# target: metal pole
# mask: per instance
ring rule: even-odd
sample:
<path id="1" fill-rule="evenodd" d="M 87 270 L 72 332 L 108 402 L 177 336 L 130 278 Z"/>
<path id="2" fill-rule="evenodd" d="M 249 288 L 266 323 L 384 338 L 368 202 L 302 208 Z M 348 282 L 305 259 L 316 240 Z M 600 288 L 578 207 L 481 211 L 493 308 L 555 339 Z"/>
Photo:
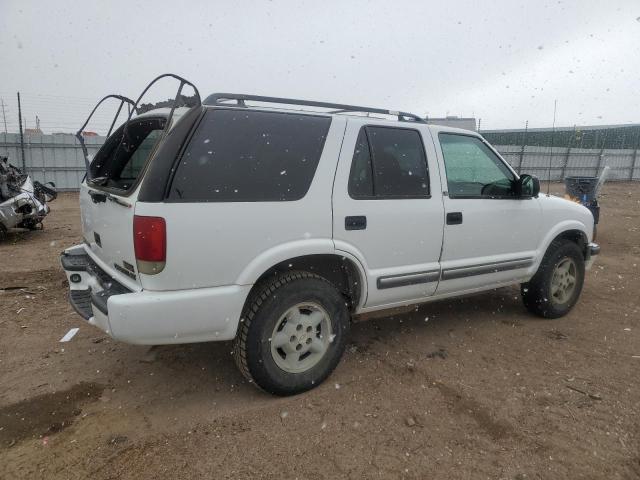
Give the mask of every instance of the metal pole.
<path id="1" fill-rule="evenodd" d="M 4 133 L 7 134 L 7 125 L 6 120 L 5 107 L 4 100 L 2 99 L 0 99 L 0 103 L 1 105 L 3 118 L 4 126 Z"/>
<path id="2" fill-rule="evenodd" d="M 564 179 L 566 174 L 566 170 L 570 156 L 571 149 L 574 141 L 575 139 L 576 129 L 576 125 L 574 125 L 574 126 L 571 138 L 570 137 L 569 143 L 566 154 L 564 163 L 562 169 L 560 181 Z"/>
<path id="3" fill-rule="evenodd" d="M 555 128 L 556 117 L 557 105 L 557 99 L 554 100 L 553 122 L 552 126 L 550 152 L 549 157 L 549 161 L 547 181 L 547 195 L 549 195 L 550 186 L 551 180 L 551 172 L 553 153 L 554 142 Z"/>
<path id="4" fill-rule="evenodd" d="M 640 129 L 637 130 L 636 136 L 635 147 L 630 171 L 629 180 L 633 180 L 634 176 L 634 172 L 636 167 L 638 155 L 638 149 L 640 145 Z"/>
<path id="5" fill-rule="evenodd" d="M 518 176 L 521 173 L 523 160 L 526 142 L 527 138 L 528 126 L 528 119 L 525 123 L 525 131 L 524 131 L 522 143 L 520 155 L 520 159 L 518 167 Z"/>
<path id="6" fill-rule="evenodd" d="M 605 129 L 604 131 L 602 143 L 602 147 L 600 151 L 600 153 L 598 157 L 595 176 L 597 177 L 599 174 L 603 155 L 604 155 L 605 146 L 606 144 L 607 130 Z"/>
<path id="7" fill-rule="evenodd" d="M 22 161 L 22 167 L 23 173 L 26 173 L 26 163 L 24 147 L 24 139 L 22 123 L 21 104 L 20 98 L 20 94 L 21 93 L 17 92 L 18 107 L 19 121 L 19 129 L 21 149 Z"/>

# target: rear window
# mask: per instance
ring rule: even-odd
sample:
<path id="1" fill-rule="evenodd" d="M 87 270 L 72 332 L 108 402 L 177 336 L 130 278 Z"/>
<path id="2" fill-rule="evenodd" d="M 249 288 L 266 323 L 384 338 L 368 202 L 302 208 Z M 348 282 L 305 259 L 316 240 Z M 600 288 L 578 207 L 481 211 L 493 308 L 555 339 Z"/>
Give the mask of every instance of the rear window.
<path id="1" fill-rule="evenodd" d="M 127 191 L 133 186 L 161 137 L 166 122 L 165 118 L 151 118 L 135 119 L 119 128 L 105 143 L 94 158 L 91 164 L 91 178 L 97 181 L 97 185 L 114 189 Z"/>
<path id="2" fill-rule="evenodd" d="M 302 198 L 308 191 L 320 157 L 331 121 L 329 117 L 269 112 L 216 109 L 208 111 L 200 124 L 178 166 L 169 195 L 170 200 L 185 201 L 239 202 L 246 201 L 294 201 Z"/>
<path id="3" fill-rule="evenodd" d="M 426 158 L 420 133 L 415 130 L 402 128 L 366 126 L 361 129 L 357 140 L 351 167 L 348 189 L 350 196 L 355 199 L 393 198 L 397 199 L 408 198 L 425 198 L 429 196 L 429 182 Z"/>

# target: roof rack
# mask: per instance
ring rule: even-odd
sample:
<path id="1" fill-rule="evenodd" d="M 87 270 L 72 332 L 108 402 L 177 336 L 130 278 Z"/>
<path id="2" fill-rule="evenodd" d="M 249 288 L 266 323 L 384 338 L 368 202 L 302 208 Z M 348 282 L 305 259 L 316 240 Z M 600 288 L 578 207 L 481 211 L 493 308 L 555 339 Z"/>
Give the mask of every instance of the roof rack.
<path id="1" fill-rule="evenodd" d="M 338 113 L 353 112 L 372 113 L 396 116 L 399 121 L 411 121 L 415 122 L 426 123 L 424 119 L 412 113 L 375 108 L 323 102 L 275 97 L 227 93 L 215 93 L 210 95 L 204 100 L 203 104 L 208 105 L 225 105 L 224 101 L 235 100 L 238 106 L 246 106 L 245 101 L 252 101 L 268 103 L 306 106 L 332 109 L 336 110 L 328 113 Z"/>

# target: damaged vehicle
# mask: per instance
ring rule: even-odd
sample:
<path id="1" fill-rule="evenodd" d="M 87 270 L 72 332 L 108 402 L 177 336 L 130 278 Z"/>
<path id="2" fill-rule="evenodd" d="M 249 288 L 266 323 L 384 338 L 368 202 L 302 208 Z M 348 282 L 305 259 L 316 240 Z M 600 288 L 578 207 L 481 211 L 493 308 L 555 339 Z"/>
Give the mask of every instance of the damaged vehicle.
<path id="1" fill-rule="evenodd" d="M 47 204 L 56 198 L 57 192 L 52 182 L 45 184 L 33 180 L 28 175 L 10 163 L 7 157 L 0 157 L 0 240 L 4 237 L 9 229 L 16 228 L 22 228 L 34 230 L 42 226 L 42 222 L 50 210 Z"/>
<path id="2" fill-rule="evenodd" d="M 567 315 L 579 300 L 586 272 L 601 249 L 593 240 L 594 217 L 583 205 L 541 193 L 538 178 L 517 172 L 476 132 L 429 124 L 416 114 L 359 106 L 241 94 L 211 94 L 202 103 L 195 87 L 181 77 L 167 74 L 180 82 L 171 108 L 156 108 L 134 116 L 144 92 L 136 102 L 120 96 L 110 96 L 131 111 L 125 123 L 113 132 L 92 160 L 87 157 L 87 175 L 80 192 L 83 242 L 64 251 L 60 259 L 69 281 L 71 305 L 90 323 L 122 342 L 151 345 L 233 340 L 233 356 L 241 372 L 253 384 L 272 394 L 291 395 L 316 387 L 332 373 L 346 348 L 352 316 L 516 285 L 520 286 L 524 307 L 545 319 Z M 183 86 L 189 85 L 196 91 L 196 105 L 182 105 Z"/>

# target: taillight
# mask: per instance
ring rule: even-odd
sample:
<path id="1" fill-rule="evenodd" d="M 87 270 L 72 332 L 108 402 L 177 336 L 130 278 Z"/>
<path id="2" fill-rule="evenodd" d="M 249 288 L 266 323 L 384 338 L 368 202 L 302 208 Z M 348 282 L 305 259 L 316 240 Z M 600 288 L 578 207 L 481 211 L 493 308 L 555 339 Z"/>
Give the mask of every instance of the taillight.
<path id="1" fill-rule="evenodd" d="M 164 218 L 160 217 L 142 216 L 135 215 L 133 223 L 134 248 L 139 273 L 152 274 L 161 272 L 165 266 L 166 256 L 166 224 Z"/>

